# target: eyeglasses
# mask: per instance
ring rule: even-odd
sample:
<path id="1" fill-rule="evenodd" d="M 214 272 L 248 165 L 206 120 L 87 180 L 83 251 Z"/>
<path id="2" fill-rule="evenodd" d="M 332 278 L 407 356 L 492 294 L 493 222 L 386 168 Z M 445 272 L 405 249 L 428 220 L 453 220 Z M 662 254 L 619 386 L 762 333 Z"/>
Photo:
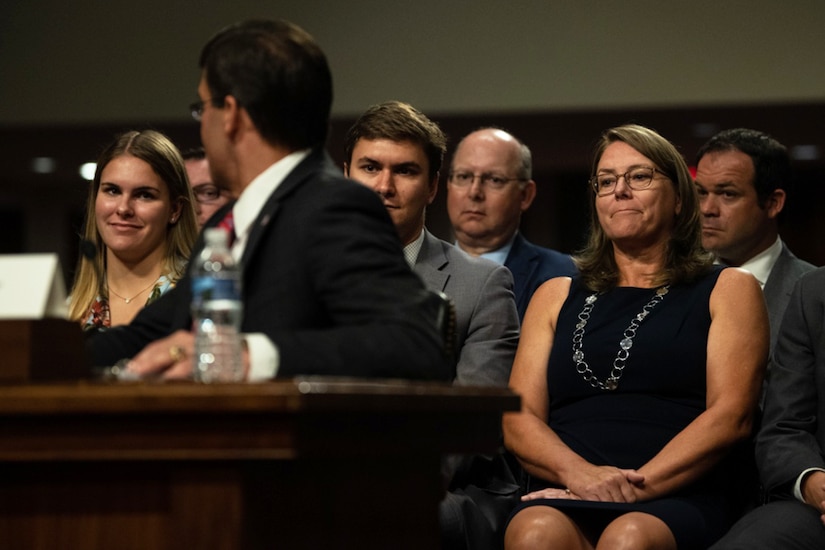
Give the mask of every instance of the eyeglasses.
<path id="1" fill-rule="evenodd" d="M 196 121 L 200 122 L 207 103 L 211 103 L 216 106 L 220 106 L 223 105 L 222 100 L 217 100 L 210 98 L 203 100 L 199 100 L 195 102 L 191 103 L 189 107 L 192 118 Z"/>
<path id="2" fill-rule="evenodd" d="M 193 193 L 197 202 L 203 204 L 208 204 L 213 203 L 219 200 L 221 196 L 221 190 L 217 185 L 205 183 L 193 187 Z"/>
<path id="3" fill-rule="evenodd" d="M 657 172 L 658 173 L 667 176 L 665 173 L 655 168 L 645 167 L 636 167 L 623 174 L 607 173 L 602 173 L 592 177 L 589 181 L 592 187 L 598 196 L 605 196 L 614 193 L 616 187 L 620 178 L 624 178 L 626 183 L 631 190 L 641 190 L 649 188 Z"/>
<path id="4" fill-rule="evenodd" d="M 496 191 L 502 190 L 510 181 L 518 181 L 523 182 L 528 181 L 526 178 L 508 177 L 487 173 L 481 174 L 476 174 L 469 172 L 454 172 L 449 174 L 449 183 L 458 188 L 469 188 L 478 177 L 481 186 L 491 190 Z"/>

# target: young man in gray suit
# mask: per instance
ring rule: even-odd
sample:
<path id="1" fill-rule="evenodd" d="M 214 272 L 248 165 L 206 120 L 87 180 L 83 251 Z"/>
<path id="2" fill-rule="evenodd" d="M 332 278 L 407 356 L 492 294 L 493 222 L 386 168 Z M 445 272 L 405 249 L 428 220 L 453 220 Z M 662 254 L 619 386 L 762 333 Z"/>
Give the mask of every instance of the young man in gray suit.
<path id="1" fill-rule="evenodd" d="M 778 230 L 778 219 L 786 200 L 786 188 L 790 185 L 791 171 L 787 148 L 766 134 L 755 130 L 738 128 L 723 131 L 714 136 L 698 151 L 697 158 L 696 184 L 699 193 L 703 229 L 702 236 L 703 246 L 715 254 L 721 263 L 746 269 L 756 277 L 763 289 L 769 313 L 772 351 L 775 345 L 780 323 L 795 282 L 803 273 L 815 269 L 813 265 L 797 258 L 781 240 Z"/>
<path id="2" fill-rule="evenodd" d="M 440 169 L 447 141 L 437 125 L 408 104 L 391 101 L 371 107 L 356 121 L 347 134 L 345 173 L 377 192 L 396 226 L 408 263 L 429 289 L 446 293 L 455 304 L 457 327 L 457 349 L 456 384 L 507 385 L 519 334 L 519 322 L 513 296 L 513 280 L 507 269 L 492 262 L 466 255 L 451 244 L 434 237 L 425 227 L 426 208 L 436 196 Z M 502 526 L 517 498 L 519 487 L 502 454 L 490 456 L 456 456 L 445 459 L 443 469 L 448 491 L 439 508 L 443 548 L 447 550 L 470 548 L 484 550 L 498 548 L 503 537 Z"/>
<path id="3" fill-rule="evenodd" d="M 762 427 L 757 438 L 756 457 L 760 475 L 769 503 L 753 510 L 732 527 L 729 533 L 714 546 L 712 550 L 759 550 L 796 549 L 819 550 L 825 548 L 825 268 L 821 268 L 800 277 L 794 288 L 782 322 L 773 358 L 764 411 Z"/>
<path id="4" fill-rule="evenodd" d="M 469 257 L 448 243 L 433 236 L 425 227 L 426 208 L 435 198 L 438 188 L 439 172 L 446 147 L 446 139 L 437 125 L 410 105 L 395 100 L 369 107 L 348 131 L 345 142 L 345 174 L 375 191 L 383 202 L 398 232 L 407 261 L 429 289 L 445 293 L 453 301 L 456 312 L 456 384 L 506 386 L 518 342 L 519 324 L 512 291 L 513 281 L 508 270 L 489 261 Z"/>

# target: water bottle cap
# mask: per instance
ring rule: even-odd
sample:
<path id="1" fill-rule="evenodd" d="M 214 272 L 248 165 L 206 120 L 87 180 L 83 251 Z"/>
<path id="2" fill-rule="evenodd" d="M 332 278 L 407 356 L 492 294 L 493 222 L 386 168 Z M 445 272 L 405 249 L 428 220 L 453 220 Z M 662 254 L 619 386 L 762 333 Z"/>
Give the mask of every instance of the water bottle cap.
<path id="1" fill-rule="evenodd" d="M 221 228 L 214 227 L 212 228 L 208 228 L 204 230 L 204 237 L 206 245 L 221 245 L 226 246 L 228 242 L 228 235 L 227 231 Z"/>

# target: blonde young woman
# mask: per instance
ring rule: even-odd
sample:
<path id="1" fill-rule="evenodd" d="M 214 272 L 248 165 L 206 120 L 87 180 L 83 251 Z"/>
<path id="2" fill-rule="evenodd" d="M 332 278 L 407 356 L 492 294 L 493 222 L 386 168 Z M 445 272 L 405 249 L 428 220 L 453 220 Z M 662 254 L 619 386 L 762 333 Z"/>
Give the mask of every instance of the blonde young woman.
<path id="1" fill-rule="evenodd" d="M 182 276 L 197 233 L 197 226 L 192 194 L 181 155 L 171 141 L 158 131 L 129 131 L 119 136 L 101 153 L 88 198 L 84 234 L 85 245 L 95 253 L 81 256 L 70 300 L 69 316 L 88 329 L 128 324 L 142 307 L 158 298 L 175 285 Z"/>

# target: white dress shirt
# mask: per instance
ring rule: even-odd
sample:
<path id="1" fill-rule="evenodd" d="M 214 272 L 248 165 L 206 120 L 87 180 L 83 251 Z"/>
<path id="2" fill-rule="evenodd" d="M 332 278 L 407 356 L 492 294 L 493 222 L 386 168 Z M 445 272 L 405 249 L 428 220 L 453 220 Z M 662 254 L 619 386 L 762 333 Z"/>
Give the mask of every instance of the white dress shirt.
<path id="1" fill-rule="evenodd" d="M 231 252 L 236 261 L 240 262 L 244 252 L 251 228 L 269 198 L 294 168 L 309 155 L 310 150 L 302 150 L 290 154 L 273 164 L 256 177 L 244 190 L 232 208 L 236 236 Z M 242 336 L 249 352 L 250 367 L 247 380 L 255 381 L 272 379 L 277 373 L 279 365 L 279 355 L 277 346 L 263 333 L 247 333 Z"/>
<path id="2" fill-rule="evenodd" d="M 781 254 L 783 243 L 778 236 L 776 240 L 770 247 L 743 263 L 740 267 L 753 274 L 758 281 L 763 290 L 771 271 Z"/>
<path id="3" fill-rule="evenodd" d="M 507 243 L 498 249 L 480 254 L 479 257 L 490 260 L 499 265 L 504 265 L 507 258 L 511 250 L 513 243 L 518 232 L 516 232 Z M 455 246 L 460 250 L 464 251 L 459 245 L 457 240 Z M 469 255 L 467 252 L 464 253 Z"/>

